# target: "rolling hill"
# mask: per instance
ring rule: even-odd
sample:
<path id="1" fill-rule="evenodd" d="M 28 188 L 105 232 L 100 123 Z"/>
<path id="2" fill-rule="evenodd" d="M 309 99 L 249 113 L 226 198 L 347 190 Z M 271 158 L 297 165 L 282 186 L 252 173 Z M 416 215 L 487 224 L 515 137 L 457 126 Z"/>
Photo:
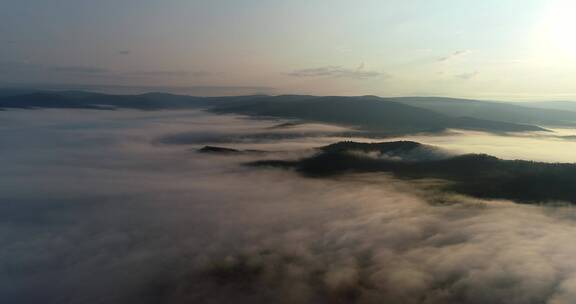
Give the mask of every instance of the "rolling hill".
<path id="1" fill-rule="evenodd" d="M 373 131 L 387 131 L 391 133 L 437 132 L 450 128 L 502 132 L 541 131 L 545 129 L 533 125 L 519 124 L 493 120 L 488 120 L 471 117 L 464 117 L 452 116 L 421 108 L 373 96 L 351 97 L 325 97 L 285 95 L 272 97 L 261 97 L 240 102 L 223 104 L 213 108 L 212 110 L 219 113 L 232 113 L 266 117 L 286 118 L 337 124 L 359 127 L 361 129 Z"/>
<path id="2" fill-rule="evenodd" d="M 550 203 L 563 202 L 576 203 L 576 164 L 560 163 L 549 163 L 515 160 L 504 160 L 485 154 L 446 155 L 438 154 L 436 148 L 409 141 L 401 141 L 370 144 L 350 142 L 343 142 L 320 148 L 318 153 L 313 156 L 294 161 L 274 160 L 259 161 L 248 164 L 252 166 L 289 168 L 309 177 L 327 177 L 351 173 L 388 172 L 397 177 L 410 180 L 425 179 L 438 179 L 448 181 L 436 187 L 442 190 L 481 198 L 496 199 L 508 199 L 524 203 Z"/>
<path id="3" fill-rule="evenodd" d="M 451 111 L 438 106 L 440 101 L 428 99 L 417 104 L 407 99 L 389 99 L 372 96 L 349 97 L 293 95 L 270 96 L 264 95 L 229 97 L 199 97 L 161 93 L 151 93 L 136 95 L 115 95 L 75 91 L 51 92 L 47 90 L 14 95 L 0 94 L 0 109 L 15 108 L 31 109 L 38 108 L 64 108 L 109 110 L 114 109 L 161 110 L 172 109 L 204 109 L 218 113 L 231 113 L 262 117 L 282 118 L 344 125 L 371 132 L 380 132 L 386 134 L 403 134 L 421 132 L 439 132 L 450 128 L 494 132 L 546 131 L 539 126 L 523 122 L 519 117 L 514 120 L 502 115 L 502 110 L 490 117 L 488 109 L 480 113 L 472 110 L 474 102 L 457 102 Z M 570 118 L 570 113 L 556 116 L 558 122 L 562 122 Z M 524 108 L 510 106 L 520 115 Z"/>
<path id="4" fill-rule="evenodd" d="M 532 124 L 550 126 L 576 126 L 576 112 L 567 111 L 567 108 L 563 109 L 555 109 L 553 103 L 541 103 L 539 108 L 529 107 L 530 103 L 510 103 L 474 100 L 435 97 L 402 97 L 398 98 L 386 98 L 388 100 L 433 111 L 447 115 L 460 117 L 464 116 L 487 120 L 492 120 L 523 124 Z M 576 110 L 576 106 L 572 109 Z"/>

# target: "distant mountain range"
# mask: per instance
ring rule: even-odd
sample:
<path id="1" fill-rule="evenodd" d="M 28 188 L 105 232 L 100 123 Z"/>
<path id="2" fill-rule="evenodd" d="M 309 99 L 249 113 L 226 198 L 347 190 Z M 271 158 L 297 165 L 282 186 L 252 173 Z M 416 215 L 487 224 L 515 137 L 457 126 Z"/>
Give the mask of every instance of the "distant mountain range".
<path id="1" fill-rule="evenodd" d="M 342 142 L 320 148 L 318 153 L 313 156 L 294 161 L 276 160 L 259 161 L 248 164 L 252 166 L 290 168 L 310 177 L 326 177 L 351 173 L 384 172 L 392 173 L 396 177 L 413 180 L 418 179 L 438 179 L 448 181 L 438 186 L 442 190 L 481 198 L 498 199 L 508 199 L 525 203 L 550 203 L 563 202 L 576 203 L 576 164 L 560 163 L 546 163 L 516 160 L 504 160 L 485 154 L 450 155 L 441 153 L 440 149 L 409 141 L 398 141 L 371 144 L 367 143 Z"/>
<path id="2" fill-rule="evenodd" d="M 249 115 L 259 117 L 270 117 L 345 125 L 372 132 L 382 132 L 392 134 L 423 132 L 436 132 L 448 129 L 459 129 L 501 132 L 546 131 L 542 126 L 576 126 L 576 112 L 563 110 L 538 108 L 506 103 L 459 99 L 428 97 L 384 98 L 373 96 L 346 97 L 328 96 L 290 95 L 273 96 L 261 95 L 229 97 L 199 97 L 161 93 L 151 93 L 136 95 L 115 95 L 77 91 L 41 91 L 18 89 L 0 89 L 0 109 L 19 108 L 23 109 L 50 108 L 94 109 L 103 110 L 126 109 L 151 110 L 203 109 L 219 113 L 231 113 Z"/>
<path id="3" fill-rule="evenodd" d="M 576 122 L 574 118 L 576 114 L 576 103 L 566 102 L 550 102 L 534 103 L 530 102 L 514 103 L 509 103 L 435 97 L 403 97 L 387 99 L 407 105 L 423 108 L 447 115 L 461 117 L 473 117 L 479 119 L 502 121 L 525 124 L 530 124 L 554 126 L 576 126 Z M 572 105 L 571 110 L 569 105 Z"/>
<path id="4" fill-rule="evenodd" d="M 452 116 L 422 108 L 396 102 L 388 99 L 370 96 L 354 97 L 342 97 L 330 96 L 326 97 L 291 95 L 267 96 L 238 102 L 222 104 L 212 110 L 221 113 L 235 113 L 265 117 L 271 117 L 296 119 L 354 126 L 364 130 L 377 131 L 385 131 L 393 133 L 436 132 L 451 128 L 459 129 L 493 131 L 502 132 L 527 131 L 543 131 L 539 126 L 467 117 Z"/>
<path id="5" fill-rule="evenodd" d="M 558 110 L 576 112 L 576 102 L 566 101 L 546 101 L 544 102 L 522 102 L 521 104 L 525 106 L 540 108 L 545 109 L 554 109 Z"/>

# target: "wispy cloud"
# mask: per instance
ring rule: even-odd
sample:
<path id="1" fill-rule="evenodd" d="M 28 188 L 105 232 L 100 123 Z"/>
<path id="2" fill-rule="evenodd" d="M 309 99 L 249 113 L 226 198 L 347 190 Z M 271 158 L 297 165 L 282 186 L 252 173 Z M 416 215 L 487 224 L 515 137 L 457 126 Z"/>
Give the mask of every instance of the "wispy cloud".
<path id="1" fill-rule="evenodd" d="M 145 83 L 169 81 L 182 79 L 183 80 L 191 80 L 209 77 L 216 74 L 209 71 L 201 70 L 143 70 L 129 71 L 110 69 L 104 66 L 76 65 L 46 65 L 27 61 L 15 62 L 4 62 L 0 61 L 0 80 L 5 82 L 20 83 L 88 83 L 97 78 L 101 82 L 105 82 L 128 85 L 140 83 Z"/>
<path id="2" fill-rule="evenodd" d="M 198 71 L 178 70 L 153 70 L 149 71 L 137 71 L 126 73 L 129 75 L 135 76 L 152 77 L 207 77 L 212 75 L 212 72 L 202 70 Z"/>
<path id="3" fill-rule="evenodd" d="M 138 94 L 150 92 L 167 92 L 177 94 L 182 94 L 198 96 L 234 96 L 241 95 L 270 94 L 278 94 L 278 90 L 274 87 L 256 86 L 182 86 L 156 85 L 133 85 L 113 84 L 111 82 L 106 84 L 82 83 L 70 83 L 66 82 L 58 83 L 34 82 L 35 83 L 25 82 L 18 83 L 10 82 L 0 82 L 0 86 L 9 87 L 14 87 L 30 89 L 49 90 L 81 90 L 121 94 Z"/>
<path id="4" fill-rule="evenodd" d="M 84 74 L 102 74 L 107 73 L 110 71 L 107 69 L 98 67 L 86 66 L 54 66 L 46 68 L 50 72 L 75 73 Z"/>
<path id="5" fill-rule="evenodd" d="M 477 71 L 472 71 L 474 72 L 463 73 L 454 75 L 454 77 L 460 79 L 465 80 L 469 80 L 475 78 L 480 73 Z"/>
<path id="6" fill-rule="evenodd" d="M 356 69 L 347 68 L 342 66 L 326 66 L 314 68 L 309 68 L 296 70 L 288 73 L 289 76 L 306 78 L 304 77 L 319 77 L 342 78 L 363 79 L 383 77 L 390 77 L 387 73 L 380 72 L 372 70 L 365 70 L 365 64 L 361 63 Z"/>
<path id="7" fill-rule="evenodd" d="M 437 60 L 437 61 L 442 62 L 450 61 L 450 60 L 468 55 L 468 54 L 472 52 L 469 50 L 458 50 L 446 56 L 440 57 Z"/>

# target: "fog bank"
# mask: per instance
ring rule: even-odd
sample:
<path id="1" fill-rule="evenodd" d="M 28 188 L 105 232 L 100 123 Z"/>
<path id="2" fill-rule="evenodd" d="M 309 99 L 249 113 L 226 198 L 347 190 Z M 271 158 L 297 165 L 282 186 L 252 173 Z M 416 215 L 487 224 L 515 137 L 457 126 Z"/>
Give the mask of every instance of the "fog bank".
<path id="1" fill-rule="evenodd" d="M 296 127 L 298 136 L 245 138 L 252 134 L 289 132 L 269 129 L 282 121 L 255 121 L 236 116 L 218 116 L 197 112 L 79 111 L 8 111 L 0 113 L 0 159 L 4 162 L 0 176 L 0 302 L 5 303 L 448 303 L 572 303 L 576 301 L 575 214 L 572 208 L 527 206 L 504 201 L 484 201 L 432 192 L 385 175 L 357 175 L 334 179 L 307 179 L 288 171 L 247 168 L 242 163 L 264 158 L 293 158 L 314 152 L 309 148 L 337 141 L 340 128 L 314 125 Z M 210 143 L 236 148 L 268 150 L 268 154 L 223 156 L 194 153 L 194 149 Z M 161 139 L 184 133 L 187 142 L 167 143 Z M 517 148 L 501 147 L 502 154 Z"/>

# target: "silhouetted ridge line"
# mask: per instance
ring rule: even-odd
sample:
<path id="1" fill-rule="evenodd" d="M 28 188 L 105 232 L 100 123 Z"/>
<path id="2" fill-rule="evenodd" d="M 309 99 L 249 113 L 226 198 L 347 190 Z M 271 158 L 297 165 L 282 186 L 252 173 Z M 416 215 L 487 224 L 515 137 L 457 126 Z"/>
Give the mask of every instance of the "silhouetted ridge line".
<path id="1" fill-rule="evenodd" d="M 519 122 L 502 117 L 502 119 L 494 119 L 485 115 L 476 116 L 474 111 L 449 112 L 445 111 L 437 111 L 438 107 L 429 110 L 425 105 L 414 106 L 404 99 L 384 98 L 372 96 L 359 96 L 355 97 L 335 96 L 284 95 L 276 96 L 261 95 L 229 97 L 198 97 L 160 93 L 151 93 L 136 95 L 115 95 L 74 91 L 52 92 L 33 92 L 14 96 L 15 90 L 3 95 L 0 89 L 0 109 L 13 108 L 70 108 L 93 109 L 128 109 L 151 110 L 182 109 L 204 109 L 218 113 L 229 113 L 263 117 L 290 119 L 297 121 L 317 122 L 343 125 L 370 132 L 393 134 L 402 134 L 422 132 L 439 132 L 449 129 L 459 129 L 501 132 L 546 131 L 542 128 L 523 121 Z M 562 117 L 554 116 L 559 123 L 573 117 L 576 122 L 576 114 L 564 113 Z M 522 113 L 528 111 L 544 112 L 540 109 L 522 108 Z M 471 102 L 460 107 L 475 105 Z"/>
<path id="2" fill-rule="evenodd" d="M 432 158 L 424 156 L 419 159 L 413 157 L 406 159 L 401 157 L 428 146 L 413 142 L 394 142 L 367 144 L 352 142 L 341 142 L 320 148 L 318 153 L 313 156 L 294 161 L 270 160 L 254 162 L 249 165 L 289 168 L 309 177 L 326 177 L 351 173 L 388 172 L 402 179 L 440 179 L 448 181 L 439 189 L 481 198 L 498 199 L 508 199 L 525 203 L 540 203 L 563 202 L 576 203 L 576 164 L 568 163 L 548 163 L 518 160 L 503 160 L 487 154 L 469 154 Z M 375 151 L 381 154 L 371 155 L 367 153 Z M 355 153 L 362 150 L 368 154 Z M 390 154 L 397 157 L 388 157 Z"/>

